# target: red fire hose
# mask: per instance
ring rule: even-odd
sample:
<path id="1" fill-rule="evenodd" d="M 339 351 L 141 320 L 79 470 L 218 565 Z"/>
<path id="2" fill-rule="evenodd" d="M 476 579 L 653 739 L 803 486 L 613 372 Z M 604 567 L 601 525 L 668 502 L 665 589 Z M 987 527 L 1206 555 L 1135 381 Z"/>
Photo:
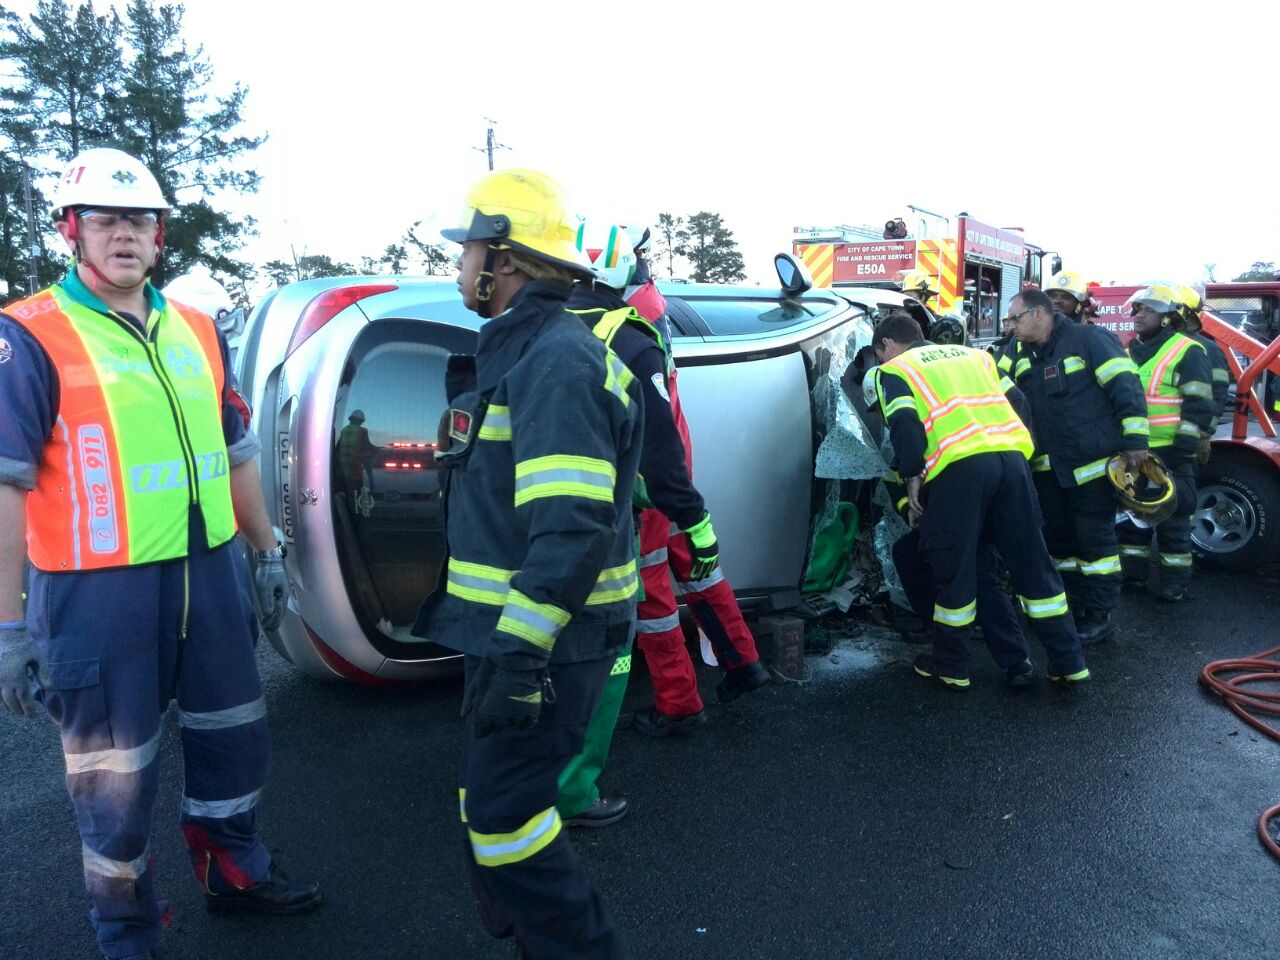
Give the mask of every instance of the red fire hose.
<path id="1" fill-rule="evenodd" d="M 1275 659 L 1280 653 L 1280 646 L 1240 659 L 1227 659 L 1211 662 L 1201 672 L 1200 681 L 1206 688 L 1220 696 L 1227 707 L 1248 725 L 1280 743 L 1280 730 L 1254 714 L 1280 715 L 1280 693 L 1245 688 L 1252 684 L 1280 684 L 1280 659 Z M 1264 847 L 1276 858 L 1280 860 L 1280 846 L 1272 836 L 1269 827 L 1270 821 L 1280 814 L 1280 802 L 1263 811 L 1257 824 L 1259 838 Z"/>

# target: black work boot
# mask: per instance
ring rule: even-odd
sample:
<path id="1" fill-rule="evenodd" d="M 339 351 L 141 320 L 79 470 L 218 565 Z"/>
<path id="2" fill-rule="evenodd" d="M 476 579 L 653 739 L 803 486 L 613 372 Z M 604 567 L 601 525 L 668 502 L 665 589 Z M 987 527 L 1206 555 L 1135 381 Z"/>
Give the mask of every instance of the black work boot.
<path id="1" fill-rule="evenodd" d="M 1008 667 L 1006 671 L 1008 685 L 1015 689 L 1027 688 L 1033 685 L 1036 677 L 1034 666 L 1029 659 Z"/>
<path id="2" fill-rule="evenodd" d="M 321 905 L 322 896 L 318 882 L 300 883 L 291 881 L 286 874 L 273 863 L 269 868 L 267 878 L 246 889 L 227 894 L 206 894 L 206 907 L 209 912 L 221 914 L 244 914 L 249 913 L 282 915 L 308 912 Z"/>
<path id="3" fill-rule="evenodd" d="M 565 825 L 572 827 L 582 827 L 597 828 L 607 826 L 617 822 L 624 818 L 629 811 L 628 801 L 623 798 L 608 799 L 602 796 L 593 804 L 578 815 L 564 819 Z"/>
<path id="4" fill-rule="evenodd" d="M 1091 608 L 1086 608 L 1077 624 L 1077 631 L 1082 647 L 1088 647 L 1102 642 L 1112 637 L 1116 630 L 1116 624 L 1111 620 L 1109 611 L 1104 611 Z"/>
<path id="5" fill-rule="evenodd" d="M 705 722 L 705 711 L 700 710 L 692 714 L 681 716 L 667 715 L 653 708 L 635 713 L 632 725 L 640 732 L 650 736 L 662 737 L 674 734 L 691 734 Z"/>
<path id="6" fill-rule="evenodd" d="M 726 671 L 724 678 L 717 687 L 717 695 L 720 703 L 728 703 L 744 694 L 752 692 L 768 684 L 771 680 L 768 671 L 760 661 L 757 660 L 743 666 Z"/>
<path id="7" fill-rule="evenodd" d="M 1189 598 L 1187 590 L 1189 584 L 1176 582 L 1166 582 L 1162 580 L 1156 593 L 1157 597 L 1163 601 L 1172 603 L 1181 601 Z"/>
<path id="8" fill-rule="evenodd" d="M 939 684 L 950 690 L 964 691 L 971 685 L 968 677 L 959 677 L 949 676 L 944 673 L 944 668 L 940 667 L 932 656 L 926 654 L 922 654 L 916 657 L 913 666 L 914 671 L 917 675 Z"/>

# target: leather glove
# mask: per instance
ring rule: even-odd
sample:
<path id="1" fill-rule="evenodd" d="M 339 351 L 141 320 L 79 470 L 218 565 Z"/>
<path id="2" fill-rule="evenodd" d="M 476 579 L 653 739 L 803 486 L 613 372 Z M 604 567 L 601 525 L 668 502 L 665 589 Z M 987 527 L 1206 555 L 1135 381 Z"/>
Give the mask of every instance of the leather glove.
<path id="1" fill-rule="evenodd" d="M 270 550 L 255 552 L 254 586 L 258 601 L 259 617 L 263 631 L 275 631 L 283 620 L 288 598 L 288 581 L 284 566 L 284 547 L 278 543 L 276 547 Z"/>
<path id="2" fill-rule="evenodd" d="M 19 716 L 34 717 L 40 713 L 40 706 L 31 693 L 29 671 L 34 674 L 36 681 L 42 689 L 50 689 L 52 682 L 46 662 L 41 652 L 28 633 L 26 625 L 0 627 L 0 700 L 8 711 Z"/>
<path id="3" fill-rule="evenodd" d="M 1195 458 L 1195 462 L 1200 465 L 1204 465 L 1209 462 L 1211 455 L 1211 441 L 1209 436 L 1203 436 L 1199 439 L 1197 452 Z"/>
<path id="4" fill-rule="evenodd" d="M 507 730 L 524 730 L 532 728 L 538 722 L 543 702 L 554 703 L 555 697 L 548 672 L 544 667 L 525 669 L 508 669 L 498 665 L 486 657 L 473 674 L 464 692 L 461 715 L 465 717 L 474 710 L 474 734 L 479 738 Z"/>
<path id="5" fill-rule="evenodd" d="M 699 581 L 708 578 L 719 564 L 719 555 L 718 542 L 712 526 L 709 513 L 704 513 L 702 519 L 685 531 L 689 544 L 692 561 L 690 581 Z"/>

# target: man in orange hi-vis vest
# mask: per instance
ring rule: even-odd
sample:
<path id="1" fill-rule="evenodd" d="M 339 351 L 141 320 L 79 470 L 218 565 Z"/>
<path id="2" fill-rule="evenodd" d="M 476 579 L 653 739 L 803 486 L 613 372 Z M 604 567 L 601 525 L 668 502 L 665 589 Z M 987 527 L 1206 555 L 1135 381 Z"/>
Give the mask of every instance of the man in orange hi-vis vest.
<path id="1" fill-rule="evenodd" d="M 1005 560 L 1023 608 L 1048 655 L 1050 680 L 1069 685 L 1089 678 L 1063 587 L 1040 533 L 1042 524 L 1028 466 L 1033 441 L 1010 400 L 1021 403 L 1020 391 L 998 371 L 991 355 L 962 346 L 939 346 L 924 340 L 913 317 L 895 313 L 880 323 L 873 332 L 872 347 L 881 365 L 877 388 L 895 455 L 894 468 L 907 484 L 911 522 L 920 529 L 920 549 L 927 555 L 937 589 L 932 626 L 933 654 L 916 658 L 914 672 L 954 690 L 969 687 L 969 641 L 975 616 L 979 548 L 994 546 Z M 1034 672 L 1030 661 L 1009 668 L 1010 679 L 1028 679 Z"/>
<path id="2" fill-rule="evenodd" d="M 54 193 L 53 219 L 75 257 L 66 279 L 0 312 L 0 536 L 0 699 L 11 712 L 32 717 L 41 704 L 60 728 L 69 790 L 81 836 L 84 876 L 99 948 L 106 958 L 151 958 L 169 911 L 157 894 L 148 837 L 160 770 L 161 717 L 176 698 L 185 765 L 181 825 L 198 882 L 211 912 L 299 913 L 320 905 L 319 885 L 291 882 L 276 868 L 257 830 L 257 804 L 268 774 L 270 748 L 250 620 L 239 585 L 237 528 L 257 554 L 253 583 L 265 628 L 274 630 L 284 613 L 287 590 L 282 553 L 266 511 L 255 461 L 260 445 L 247 428 L 247 409 L 227 371 L 227 344 L 209 315 L 168 299 L 148 282 L 162 248 L 168 202 L 147 166 L 118 150 L 92 149 L 72 159 Z M 22 608 L 23 535 L 32 573 L 30 605 Z"/>

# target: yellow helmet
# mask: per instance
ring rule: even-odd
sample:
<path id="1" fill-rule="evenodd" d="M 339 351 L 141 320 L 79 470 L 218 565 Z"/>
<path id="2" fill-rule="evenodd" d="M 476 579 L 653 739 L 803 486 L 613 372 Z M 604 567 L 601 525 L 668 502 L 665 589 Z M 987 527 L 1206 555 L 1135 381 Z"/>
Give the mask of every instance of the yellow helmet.
<path id="1" fill-rule="evenodd" d="M 1082 302 L 1088 297 L 1089 293 L 1088 285 L 1083 276 L 1073 271 L 1061 271 L 1052 277 L 1043 289 L 1047 292 L 1055 290 L 1064 292 L 1074 297 L 1077 302 Z"/>
<path id="2" fill-rule="evenodd" d="M 926 272 L 912 269 L 904 273 L 901 282 L 901 291 L 906 294 L 916 295 L 919 299 L 919 294 L 924 293 L 928 296 L 936 295 L 940 290 L 937 280 Z"/>
<path id="3" fill-rule="evenodd" d="M 1139 291 L 1130 301 L 1131 306 L 1144 305 L 1161 314 L 1175 313 L 1182 301 L 1178 291 L 1174 286 L 1164 283 L 1155 283 Z"/>
<path id="4" fill-rule="evenodd" d="M 1138 519 L 1149 525 L 1156 525 L 1171 517 L 1176 508 L 1177 500 L 1174 482 L 1157 456 L 1153 453 L 1136 470 L 1131 468 L 1123 455 L 1115 455 L 1108 461 L 1106 469 L 1108 478 L 1115 489 L 1117 497 L 1123 507 Z"/>
<path id="5" fill-rule="evenodd" d="M 490 173 L 475 184 L 468 193 L 458 227 L 442 230 L 445 239 L 460 243 L 470 240 L 488 240 L 495 249 L 514 249 L 585 278 L 592 277 L 590 265 L 576 244 L 577 222 L 570 214 L 560 186 L 546 174 L 526 169 L 509 169 Z"/>

